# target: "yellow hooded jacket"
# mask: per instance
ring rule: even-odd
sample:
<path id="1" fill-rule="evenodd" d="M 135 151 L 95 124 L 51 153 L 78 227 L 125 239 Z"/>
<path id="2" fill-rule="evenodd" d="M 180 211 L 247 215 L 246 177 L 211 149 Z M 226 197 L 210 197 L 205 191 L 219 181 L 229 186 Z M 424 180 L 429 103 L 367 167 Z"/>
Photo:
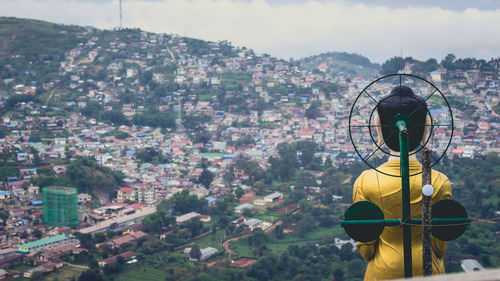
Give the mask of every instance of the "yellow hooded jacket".
<path id="1" fill-rule="evenodd" d="M 364 280 L 378 280 L 400 278 L 404 278 L 404 256 L 402 226 L 386 226 L 378 239 L 367 243 L 357 242 L 357 249 L 361 256 L 369 262 L 365 274 Z M 388 176 L 373 170 L 365 170 L 358 178 L 354 184 L 353 191 L 353 203 L 360 201 L 369 201 L 374 203 L 383 211 L 385 219 L 401 219 L 402 209 L 401 178 Z M 421 202 L 422 196 L 422 174 L 410 176 L 410 190 L 411 218 L 421 218 L 422 214 Z M 447 176 L 432 169 L 432 184 L 434 191 L 432 198 L 432 203 L 445 199 L 451 199 L 451 186 Z M 412 259 L 414 276 L 422 275 L 422 228 L 415 225 L 412 229 Z M 432 256 L 433 274 L 445 274 L 443 259 L 447 243 L 432 237 Z M 388 161 L 376 169 L 391 175 L 400 175 L 400 161 Z M 413 160 L 409 162 L 410 175 L 420 172 L 422 168 L 420 162 Z"/>

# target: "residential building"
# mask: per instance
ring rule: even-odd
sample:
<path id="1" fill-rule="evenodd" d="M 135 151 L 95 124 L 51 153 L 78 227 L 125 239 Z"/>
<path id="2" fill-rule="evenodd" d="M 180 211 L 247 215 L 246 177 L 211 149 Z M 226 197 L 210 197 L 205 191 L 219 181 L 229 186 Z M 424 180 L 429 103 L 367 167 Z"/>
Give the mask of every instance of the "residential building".
<path id="1" fill-rule="evenodd" d="M 117 193 L 117 200 L 120 202 L 122 202 L 126 200 L 133 202 L 135 202 L 137 198 L 137 191 L 135 188 L 127 187 L 122 187 L 124 188 L 120 188 Z"/>
<path id="2" fill-rule="evenodd" d="M 243 203 L 245 204 L 241 204 L 235 207 L 235 212 L 240 214 L 244 212 L 243 211 L 244 209 L 248 209 L 253 210 L 254 208 L 254 206 L 252 204 L 248 203 Z"/>
<path id="3" fill-rule="evenodd" d="M 283 194 L 279 192 L 275 192 L 273 193 L 268 195 L 264 197 L 264 201 L 267 202 L 273 202 L 277 201 L 281 199 L 283 199 Z"/>
<path id="4" fill-rule="evenodd" d="M 16 252 L 24 254 L 31 254 L 48 249 L 52 248 L 56 248 L 67 244 L 74 243 L 78 243 L 78 240 L 70 235 L 62 234 L 38 240 L 19 245 Z"/>
<path id="5" fill-rule="evenodd" d="M 43 188 L 42 192 L 43 204 L 43 220 L 45 224 L 58 227 L 64 226 L 75 227 L 78 225 L 78 217 L 77 194 L 77 188 L 54 186 L 52 187 Z"/>
<path id="6" fill-rule="evenodd" d="M 473 272 L 477 271 L 484 270 L 484 267 L 475 259 L 465 259 L 461 261 L 461 265 L 462 269 L 466 272 Z"/>

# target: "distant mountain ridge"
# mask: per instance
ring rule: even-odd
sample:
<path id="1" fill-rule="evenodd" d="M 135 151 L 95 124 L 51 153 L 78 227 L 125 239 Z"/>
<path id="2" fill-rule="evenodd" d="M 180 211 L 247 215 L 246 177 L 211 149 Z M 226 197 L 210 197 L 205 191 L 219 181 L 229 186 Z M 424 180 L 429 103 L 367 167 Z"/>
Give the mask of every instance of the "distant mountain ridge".
<path id="1" fill-rule="evenodd" d="M 311 71 L 319 71 L 334 75 L 343 74 L 349 77 L 353 77 L 360 76 L 366 78 L 373 78 L 380 72 L 380 65 L 376 63 L 372 63 L 369 59 L 359 54 L 343 52 L 329 52 L 307 57 L 299 60 L 301 66 Z"/>

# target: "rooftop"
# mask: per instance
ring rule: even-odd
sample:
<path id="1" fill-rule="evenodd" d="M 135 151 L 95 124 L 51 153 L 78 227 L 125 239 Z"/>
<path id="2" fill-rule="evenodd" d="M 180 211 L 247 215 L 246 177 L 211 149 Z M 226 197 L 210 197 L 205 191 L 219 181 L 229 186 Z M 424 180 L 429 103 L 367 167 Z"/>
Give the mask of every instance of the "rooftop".
<path id="1" fill-rule="evenodd" d="M 62 235 L 58 235 L 42 239 L 19 245 L 20 248 L 28 248 L 28 249 L 44 245 L 51 243 L 60 241 L 65 240 L 69 238 L 70 237 L 64 234 L 60 234 Z"/>
<path id="2" fill-rule="evenodd" d="M 49 187 L 43 188 L 43 191 L 49 191 L 47 190 L 53 191 L 60 192 L 64 193 L 69 194 L 77 193 L 77 189 L 76 188 L 68 187 L 56 186 L 53 186 Z"/>

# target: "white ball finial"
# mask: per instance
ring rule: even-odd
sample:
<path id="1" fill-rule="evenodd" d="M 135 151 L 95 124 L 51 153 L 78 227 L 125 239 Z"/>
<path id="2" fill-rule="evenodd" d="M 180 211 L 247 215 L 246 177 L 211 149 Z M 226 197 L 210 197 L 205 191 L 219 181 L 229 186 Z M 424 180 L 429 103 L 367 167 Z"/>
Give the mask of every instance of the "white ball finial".
<path id="1" fill-rule="evenodd" d="M 432 186 L 428 184 L 422 187 L 422 191 L 423 195 L 427 196 L 431 196 L 434 192 L 434 190 L 433 186 Z"/>

